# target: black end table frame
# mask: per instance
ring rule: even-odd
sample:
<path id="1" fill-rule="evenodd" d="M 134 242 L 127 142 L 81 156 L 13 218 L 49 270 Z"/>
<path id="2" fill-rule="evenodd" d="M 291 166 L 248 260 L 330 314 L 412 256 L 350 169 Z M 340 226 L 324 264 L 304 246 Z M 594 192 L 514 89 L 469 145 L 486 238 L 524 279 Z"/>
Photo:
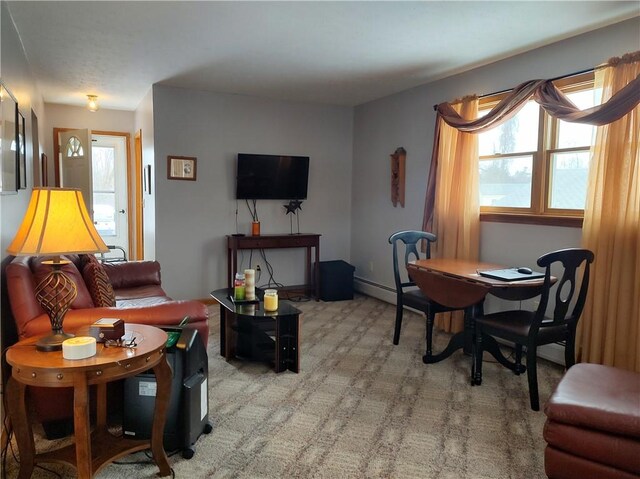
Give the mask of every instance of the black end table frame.
<path id="1" fill-rule="evenodd" d="M 230 300 L 230 294 L 234 290 L 225 288 L 211 292 L 211 296 L 220 304 L 220 353 L 227 361 L 237 357 L 273 363 L 274 369 L 276 373 L 288 370 L 298 373 L 300 366 L 300 316 L 301 312 L 286 301 L 281 300 L 277 311 L 271 312 L 264 311 L 264 304 L 262 300 L 263 292 L 257 288 L 258 303 L 243 303 L 237 304 Z"/>

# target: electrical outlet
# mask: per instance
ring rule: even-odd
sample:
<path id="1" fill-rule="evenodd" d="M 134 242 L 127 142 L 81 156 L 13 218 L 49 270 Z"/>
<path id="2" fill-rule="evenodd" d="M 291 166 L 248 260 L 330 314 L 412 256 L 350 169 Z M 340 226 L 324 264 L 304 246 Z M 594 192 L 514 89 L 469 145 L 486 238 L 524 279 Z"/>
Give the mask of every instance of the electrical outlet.
<path id="1" fill-rule="evenodd" d="M 369 264 L 369 271 L 372 272 L 374 271 L 374 265 L 373 261 L 370 261 Z"/>
<path id="2" fill-rule="evenodd" d="M 256 272 L 260 273 L 261 272 L 261 268 L 259 264 L 257 264 L 256 267 Z"/>

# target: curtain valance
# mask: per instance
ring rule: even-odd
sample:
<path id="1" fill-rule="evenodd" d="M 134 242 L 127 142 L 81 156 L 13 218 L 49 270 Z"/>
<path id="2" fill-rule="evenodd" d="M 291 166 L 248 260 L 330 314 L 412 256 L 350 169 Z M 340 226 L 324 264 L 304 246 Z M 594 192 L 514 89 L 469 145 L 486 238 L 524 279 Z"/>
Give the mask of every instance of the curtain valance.
<path id="1" fill-rule="evenodd" d="M 586 123 L 599 126 L 611 123 L 623 117 L 640 103 L 640 74 L 606 102 L 588 109 L 581 110 L 549 80 L 530 80 L 519 85 L 484 116 L 480 118 L 466 119 L 456 112 L 451 102 L 444 102 L 436 106 L 437 114 L 431 165 L 428 178 L 423 221 L 423 230 L 430 231 L 433 218 L 437 171 L 439 162 L 438 153 L 439 136 L 441 132 L 440 123 L 442 121 L 463 132 L 478 134 L 496 127 L 507 121 L 517 114 L 531 97 L 552 116 L 569 122 Z M 638 61 L 640 51 L 622 56 L 618 61 Z"/>

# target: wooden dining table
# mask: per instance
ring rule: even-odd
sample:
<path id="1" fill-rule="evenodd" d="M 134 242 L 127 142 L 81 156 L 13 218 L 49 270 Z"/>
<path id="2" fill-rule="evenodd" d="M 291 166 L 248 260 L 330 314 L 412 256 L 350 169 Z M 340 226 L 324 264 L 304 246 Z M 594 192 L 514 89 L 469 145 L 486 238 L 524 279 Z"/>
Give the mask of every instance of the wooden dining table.
<path id="1" fill-rule="evenodd" d="M 447 358 L 460 349 L 470 355 L 472 350 L 474 331 L 474 318 L 483 314 L 483 303 L 488 293 L 504 300 L 519 301 L 532 298 L 540 294 L 545 280 L 541 278 L 513 281 L 506 281 L 481 276 L 479 272 L 508 268 L 504 265 L 482 262 L 439 258 L 413 261 L 407 264 L 408 275 L 426 296 L 437 303 L 453 308 L 464 310 L 464 330 L 453 335 L 445 349 L 437 354 L 433 354 L 430 341 L 427 341 L 427 349 L 423 359 L 425 364 L 436 363 Z M 518 374 L 527 370 L 524 366 L 508 360 L 502 353 L 496 340 L 488 336 L 484 342 L 484 349 L 496 358 L 498 362 Z"/>

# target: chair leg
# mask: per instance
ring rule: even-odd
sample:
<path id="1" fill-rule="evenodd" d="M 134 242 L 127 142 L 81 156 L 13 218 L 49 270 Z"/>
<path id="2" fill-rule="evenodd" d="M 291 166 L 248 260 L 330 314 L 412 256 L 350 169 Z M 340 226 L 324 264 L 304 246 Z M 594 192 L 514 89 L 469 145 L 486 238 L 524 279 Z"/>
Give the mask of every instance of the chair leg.
<path id="1" fill-rule="evenodd" d="M 481 385 L 482 381 L 482 370 L 483 348 L 483 340 L 482 331 L 476 323 L 475 336 L 474 353 L 472 356 L 472 376 L 471 385 Z"/>
<path id="2" fill-rule="evenodd" d="M 425 316 L 426 316 L 426 356 L 429 357 L 432 355 L 433 329 L 435 318 L 435 313 L 427 312 Z"/>
<path id="3" fill-rule="evenodd" d="M 539 399 L 537 377 L 537 348 L 533 345 L 527 345 L 527 374 L 529 389 L 530 401 L 531 409 L 535 411 L 539 411 Z"/>
<path id="4" fill-rule="evenodd" d="M 401 302 L 398 302 L 396 310 L 396 316 L 393 341 L 394 346 L 399 344 L 399 340 L 401 328 L 401 325 L 403 317 L 403 306 Z"/>
<path id="5" fill-rule="evenodd" d="M 565 342 L 565 366 L 567 370 L 575 364 L 575 334 L 570 334 L 567 338 Z"/>
<path id="6" fill-rule="evenodd" d="M 522 344 L 516 344 L 515 349 L 515 362 L 516 366 L 514 370 L 515 375 L 520 375 L 522 371 L 523 373 L 522 362 L 522 351 L 523 347 Z"/>

